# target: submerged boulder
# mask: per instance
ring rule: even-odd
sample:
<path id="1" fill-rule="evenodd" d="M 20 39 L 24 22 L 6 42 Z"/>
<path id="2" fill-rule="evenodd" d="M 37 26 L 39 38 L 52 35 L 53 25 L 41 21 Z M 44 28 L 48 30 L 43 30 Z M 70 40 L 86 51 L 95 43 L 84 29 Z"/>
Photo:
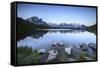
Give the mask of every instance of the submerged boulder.
<path id="1" fill-rule="evenodd" d="M 41 54 L 47 53 L 46 52 L 46 50 L 44 49 L 40 49 L 37 51 Z"/>
<path id="2" fill-rule="evenodd" d="M 69 55 L 71 55 L 71 47 L 67 47 L 66 49 L 65 47 L 65 52 Z"/>
<path id="3" fill-rule="evenodd" d="M 57 44 L 58 43 L 53 43 L 52 46 L 56 46 Z"/>
<path id="4" fill-rule="evenodd" d="M 55 59 L 58 54 L 59 53 L 55 50 L 51 50 L 47 53 L 49 53 L 49 55 L 46 61 L 47 62 L 51 60 Z"/>
<path id="5" fill-rule="evenodd" d="M 59 43 L 53 43 L 52 46 L 62 46 L 66 45 L 62 42 L 57 42 Z"/>
<path id="6" fill-rule="evenodd" d="M 59 42 L 58 44 L 59 46 L 63 46 L 66 45 L 62 42 Z"/>
<path id="7" fill-rule="evenodd" d="M 89 48 L 88 47 L 85 43 L 82 43 L 80 46 L 80 48 L 84 51 L 88 51 Z"/>

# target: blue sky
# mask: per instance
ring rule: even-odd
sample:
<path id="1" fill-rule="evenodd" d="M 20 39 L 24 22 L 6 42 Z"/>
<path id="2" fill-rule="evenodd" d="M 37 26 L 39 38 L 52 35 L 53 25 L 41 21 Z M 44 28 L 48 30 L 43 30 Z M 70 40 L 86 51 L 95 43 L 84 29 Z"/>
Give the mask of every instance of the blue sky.
<path id="1" fill-rule="evenodd" d="M 82 7 L 68 6 L 63 6 L 49 5 L 30 4 L 18 3 L 17 8 L 17 17 L 22 17 L 20 18 L 26 19 L 33 16 L 37 16 L 37 17 L 41 18 L 48 23 L 54 23 L 58 24 L 63 23 L 74 23 L 83 24 L 88 26 L 92 25 L 96 23 L 96 8 L 88 7 Z"/>

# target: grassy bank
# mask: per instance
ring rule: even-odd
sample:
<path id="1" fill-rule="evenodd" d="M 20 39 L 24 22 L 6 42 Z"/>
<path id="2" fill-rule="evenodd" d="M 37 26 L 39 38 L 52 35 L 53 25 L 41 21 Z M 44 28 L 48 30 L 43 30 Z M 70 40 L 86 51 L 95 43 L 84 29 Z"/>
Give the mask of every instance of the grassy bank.
<path id="1" fill-rule="evenodd" d="M 38 49 L 32 50 L 32 48 L 30 47 L 25 46 L 21 46 L 17 48 L 17 64 L 19 65 L 23 64 L 21 65 L 26 64 L 37 64 L 39 61 L 39 54 L 37 50 Z"/>

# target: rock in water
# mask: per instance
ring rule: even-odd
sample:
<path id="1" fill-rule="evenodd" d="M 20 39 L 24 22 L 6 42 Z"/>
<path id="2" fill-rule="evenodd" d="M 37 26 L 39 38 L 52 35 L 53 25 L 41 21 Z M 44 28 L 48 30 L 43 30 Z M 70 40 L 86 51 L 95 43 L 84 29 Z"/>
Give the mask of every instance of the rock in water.
<path id="1" fill-rule="evenodd" d="M 41 53 L 46 53 L 46 50 L 44 49 L 39 49 L 38 52 Z"/>
<path id="2" fill-rule="evenodd" d="M 80 46 L 80 48 L 84 51 L 88 51 L 88 46 L 84 43 L 83 42 Z"/>
<path id="3" fill-rule="evenodd" d="M 51 44 L 54 46 L 55 46 L 58 44 L 56 43 Z"/>
<path id="4" fill-rule="evenodd" d="M 46 61 L 47 62 L 51 60 L 55 59 L 58 54 L 58 52 L 54 50 L 50 50 L 49 53 L 49 55 Z"/>
<path id="5" fill-rule="evenodd" d="M 63 42 L 59 42 L 58 45 L 60 46 L 64 46 L 64 43 Z"/>
<path id="6" fill-rule="evenodd" d="M 71 47 L 67 47 L 66 49 L 65 47 L 65 52 L 69 55 L 71 55 Z"/>

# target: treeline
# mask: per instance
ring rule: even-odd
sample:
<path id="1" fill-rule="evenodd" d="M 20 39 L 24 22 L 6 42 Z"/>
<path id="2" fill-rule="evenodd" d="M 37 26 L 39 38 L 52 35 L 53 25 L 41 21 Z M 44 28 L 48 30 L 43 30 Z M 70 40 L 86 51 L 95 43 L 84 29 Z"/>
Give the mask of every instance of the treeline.
<path id="1" fill-rule="evenodd" d="M 96 34 L 97 34 L 97 30 L 96 27 L 97 29 L 97 24 L 95 24 L 86 28 L 87 31 L 92 32 Z"/>

